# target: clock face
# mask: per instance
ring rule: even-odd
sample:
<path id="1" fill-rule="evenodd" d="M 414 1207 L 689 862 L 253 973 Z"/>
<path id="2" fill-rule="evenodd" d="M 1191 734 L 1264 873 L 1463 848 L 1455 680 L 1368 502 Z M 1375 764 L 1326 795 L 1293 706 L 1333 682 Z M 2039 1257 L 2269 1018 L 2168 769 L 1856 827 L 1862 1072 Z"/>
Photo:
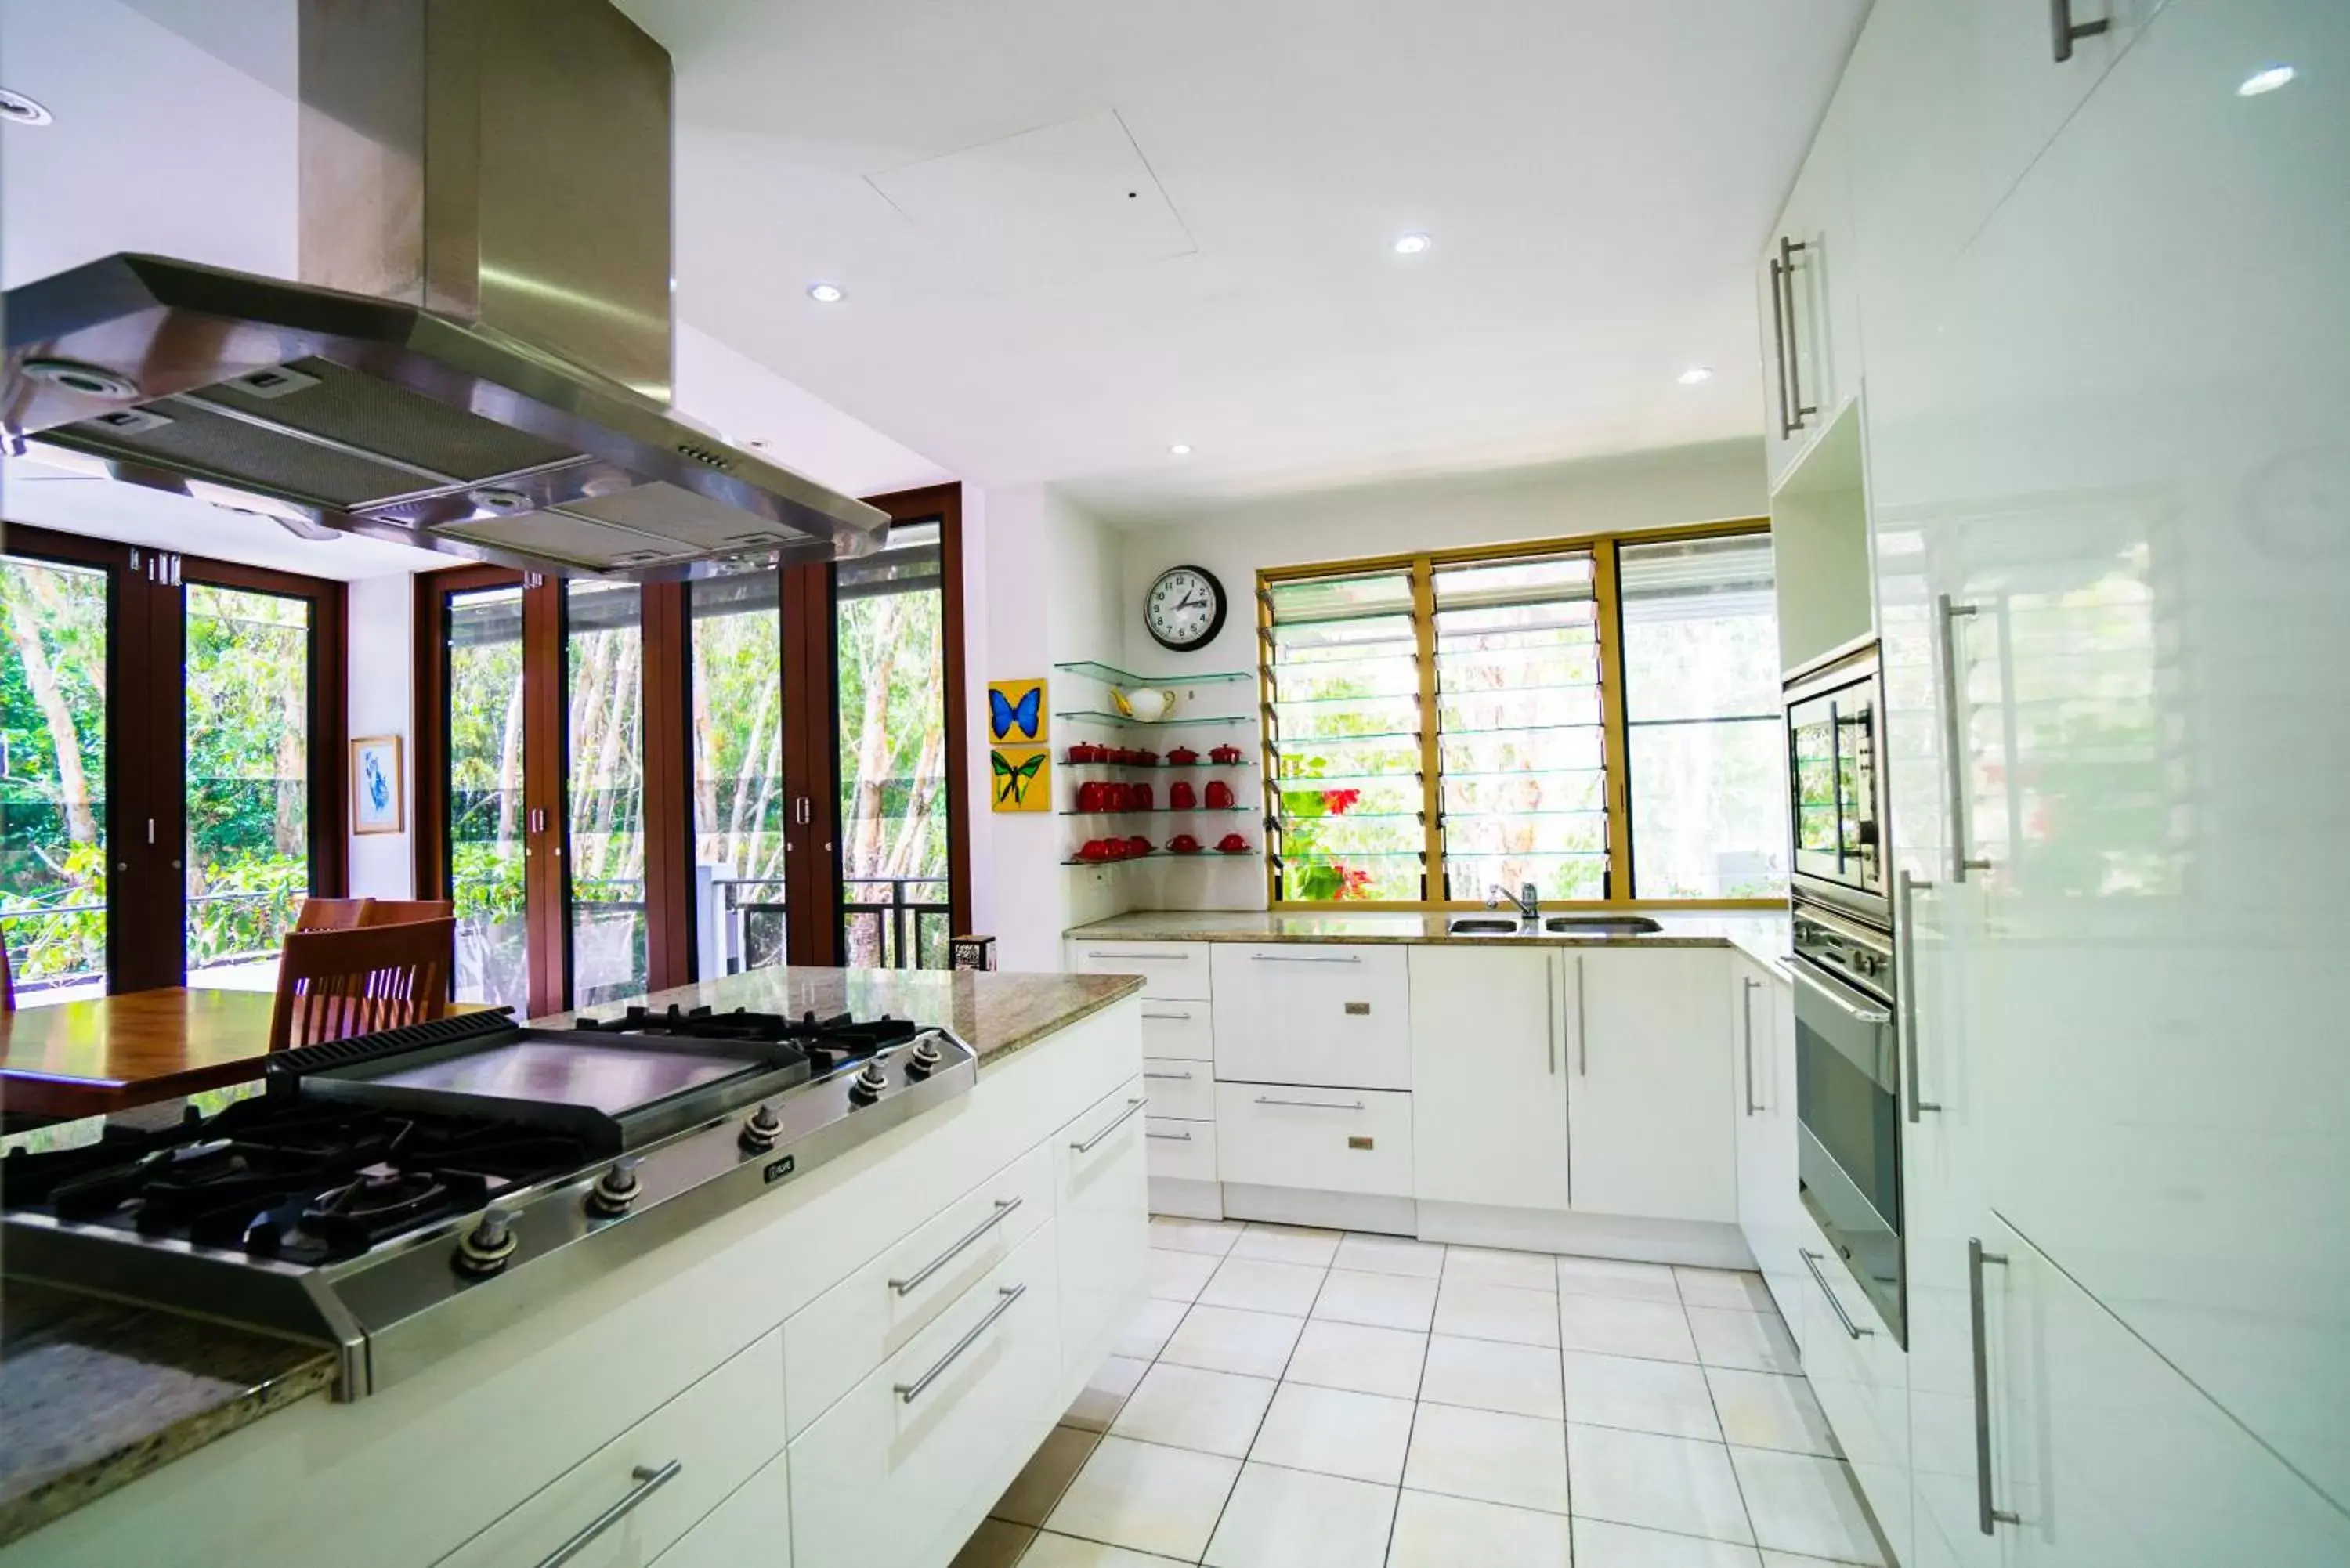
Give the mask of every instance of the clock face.
<path id="1" fill-rule="evenodd" d="M 1186 651 L 1201 647 L 1212 639 L 1221 629 L 1226 615 L 1225 597 L 1220 582 L 1206 569 L 1188 565 L 1170 568 L 1157 579 L 1146 596 L 1146 626 L 1157 642 L 1172 650 Z"/>

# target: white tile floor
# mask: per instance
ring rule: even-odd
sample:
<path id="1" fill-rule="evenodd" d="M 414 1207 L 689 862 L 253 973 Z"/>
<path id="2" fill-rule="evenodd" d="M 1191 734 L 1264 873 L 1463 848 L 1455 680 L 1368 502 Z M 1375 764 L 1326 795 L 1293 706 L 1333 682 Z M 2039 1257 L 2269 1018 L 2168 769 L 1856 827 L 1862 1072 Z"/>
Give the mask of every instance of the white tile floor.
<path id="1" fill-rule="evenodd" d="M 1100 1373 L 957 1559 L 957 1568 L 1163 1568 L 1169 1562 L 1248 1568 L 1807 1568 L 1887 1561 L 1762 1280 L 1752 1274 L 1485 1250 L 1277 1226 L 1154 1220 L 1151 1300 Z"/>

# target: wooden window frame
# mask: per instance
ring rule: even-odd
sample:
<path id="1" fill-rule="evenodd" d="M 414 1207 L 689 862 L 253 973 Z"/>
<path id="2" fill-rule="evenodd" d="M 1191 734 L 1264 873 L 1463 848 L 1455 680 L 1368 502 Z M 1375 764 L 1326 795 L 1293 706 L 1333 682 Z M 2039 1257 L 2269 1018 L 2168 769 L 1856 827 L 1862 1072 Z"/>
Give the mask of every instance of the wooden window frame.
<path id="1" fill-rule="evenodd" d="M 1273 626 L 1270 588 L 1279 583 L 1382 571 L 1406 571 L 1410 575 L 1419 639 L 1424 893 L 1443 878 L 1440 748 L 1434 649 L 1433 576 L 1441 567 L 1586 552 L 1592 560 L 1605 756 L 1608 861 L 1606 897 L 1596 900 L 1544 900 L 1542 908 L 1570 910 L 1783 909 L 1785 898 L 1659 899 L 1632 898 L 1632 828 L 1618 546 L 1769 534 L 1767 516 L 1660 528 L 1608 532 L 1449 550 L 1398 554 L 1261 568 L 1257 571 L 1260 704 L 1270 705 L 1274 697 L 1264 648 Z M 1458 910 L 1482 909 L 1482 899 L 1421 898 L 1416 900 L 1311 900 L 1281 898 L 1279 870 L 1269 846 L 1264 861 L 1266 907 L 1274 911 L 1308 912 L 1341 908 L 1371 910 Z M 1261 741 L 1261 772 L 1267 813 L 1275 811 L 1276 753 L 1269 731 Z"/>

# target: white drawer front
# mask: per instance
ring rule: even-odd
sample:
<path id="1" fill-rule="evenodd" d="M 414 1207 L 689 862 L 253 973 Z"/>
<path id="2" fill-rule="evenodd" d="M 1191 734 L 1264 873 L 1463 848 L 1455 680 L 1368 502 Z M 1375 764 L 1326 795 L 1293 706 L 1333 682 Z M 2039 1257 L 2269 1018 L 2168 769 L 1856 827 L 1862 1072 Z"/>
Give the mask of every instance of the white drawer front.
<path id="1" fill-rule="evenodd" d="M 1077 940 L 1075 945 L 1075 968 L 1078 972 L 1140 975 L 1144 980 L 1143 999 L 1206 1001 L 1211 995 L 1210 947 L 1204 943 L 1142 942 Z"/>
<path id="2" fill-rule="evenodd" d="M 1149 1208 L 1143 1084 L 1132 1080 L 1068 1123 L 1053 1140 L 1057 1200 L 1061 1332 L 1064 1370 L 1091 1372 L 1147 1293 Z"/>
<path id="3" fill-rule="evenodd" d="M 1152 1117 L 1206 1120 L 1214 1117 L 1214 1080 L 1211 1064 L 1202 1061 L 1146 1057 L 1142 1075 L 1143 1088 Z"/>
<path id="4" fill-rule="evenodd" d="M 1156 1000 L 1146 997 L 1141 1005 L 1143 1051 L 1147 1056 L 1209 1062 L 1214 1058 L 1214 1041 L 1211 1004 L 1205 1001 L 1190 1002 Z"/>
<path id="5" fill-rule="evenodd" d="M 1311 943 L 1220 944 L 1213 958 L 1215 1060 L 1218 1078 L 1250 1082 L 1401 1090 L 1410 1087 L 1409 986 L 1405 948 Z"/>
<path id="6" fill-rule="evenodd" d="M 868 1372 L 909 1342 L 1054 1213 L 1054 1164 L 1049 1149 L 1040 1147 L 975 1188 L 788 1319 L 783 1328 L 788 1430 L 796 1435 Z"/>
<path id="7" fill-rule="evenodd" d="M 1060 1390 L 1055 1227 L 1049 1223 L 1035 1232 L 921 1334 L 868 1376 L 790 1444 L 789 1472 L 794 1559 L 802 1565 L 903 1564 L 945 1561 L 954 1551 L 938 1538 L 963 1518 L 975 1477 L 997 1475 L 1013 1448 L 1024 1456 L 1058 1414 L 1046 1407 Z"/>
<path id="8" fill-rule="evenodd" d="M 1152 1178 L 1211 1181 L 1217 1180 L 1216 1123 L 1205 1120 L 1193 1121 L 1150 1117 L 1146 1125 L 1148 1174 Z"/>
<path id="9" fill-rule="evenodd" d="M 1407 1093 L 1222 1083 L 1217 1085 L 1216 1175 L 1227 1182 L 1406 1197 L 1412 1195 L 1411 1096 Z"/>
<path id="10" fill-rule="evenodd" d="M 791 1568 L 789 1501 L 786 1457 L 781 1453 L 660 1556 L 651 1568 Z"/>
<path id="11" fill-rule="evenodd" d="M 782 1357 L 779 1330 L 767 1334 L 535 1494 L 445 1558 L 442 1568 L 496 1568 L 541 1562 L 614 1507 L 632 1498 L 636 1502 L 567 1562 L 577 1568 L 631 1568 L 652 1560 L 716 1507 L 780 1450 L 785 1437 L 780 1396 Z"/>
<path id="12" fill-rule="evenodd" d="M 1804 1301 L 1803 1362 L 1810 1385 L 1862 1489 L 1898 1553 L 1906 1561 L 1911 1550 L 1911 1479 L 1907 1356 L 1815 1227 L 1805 1222 L 1804 1250 L 1817 1273 L 1806 1271 L 1800 1286 Z"/>

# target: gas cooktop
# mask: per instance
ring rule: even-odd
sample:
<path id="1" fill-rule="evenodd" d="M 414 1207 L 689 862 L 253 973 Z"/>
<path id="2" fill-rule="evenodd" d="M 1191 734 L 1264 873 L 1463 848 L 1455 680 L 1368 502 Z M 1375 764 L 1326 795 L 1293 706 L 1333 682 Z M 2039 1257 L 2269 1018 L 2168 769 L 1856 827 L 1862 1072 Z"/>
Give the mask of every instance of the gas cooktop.
<path id="1" fill-rule="evenodd" d="M 277 1054 L 261 1095 L 160 1130 L 107 1125 L 97 1143 L 36 1154 L 13 1149 L 0 1167 L 0 1251 L 8 1272 L 330 1342 L 342 1352 L 337 1397 L 352 1399 L 416 1370 L 443 1347 L 518 1319 L 591 1271 L 616 1266 L 972 1086 L 976 1055 L 949 1032 L 902 1021 L 671 1009 L 548 1029 L 516 1025 L 504 1012 L 478 1013 Z"/>

